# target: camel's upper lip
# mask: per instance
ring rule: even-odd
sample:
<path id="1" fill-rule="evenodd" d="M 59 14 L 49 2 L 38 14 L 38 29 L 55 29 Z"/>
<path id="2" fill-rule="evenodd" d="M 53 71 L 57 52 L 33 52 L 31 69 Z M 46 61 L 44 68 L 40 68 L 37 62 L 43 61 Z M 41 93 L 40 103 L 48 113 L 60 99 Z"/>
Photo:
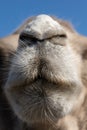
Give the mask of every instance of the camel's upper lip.
<path id="1" fill-rule="evenodd" d="M 38 76 L 31 80 L 30 81 L 29 83 L 33 83 L 37 81 L 45 81 L 49 82 L 49 80 L 45 77 L 41 75 L 38 75 Z"/>

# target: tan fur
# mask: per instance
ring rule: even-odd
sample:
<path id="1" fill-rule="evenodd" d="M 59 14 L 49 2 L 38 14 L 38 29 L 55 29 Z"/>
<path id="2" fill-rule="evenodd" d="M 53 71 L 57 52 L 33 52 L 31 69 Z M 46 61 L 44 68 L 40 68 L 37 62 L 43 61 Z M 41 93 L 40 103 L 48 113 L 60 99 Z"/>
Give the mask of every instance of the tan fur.
<path id="1" fill-rule="evenodd" d="M 44 25 L 40 23 L 43 16 L 39 16 L 42 18 L 37 17 L 33 17 L 29 19 L 12 34 L 4 38 L 0 38 L 0 130 L 87 130 L 87 86 L 87 38 L 77 33 L 69 23 L 65 21 L 58 19 L 54 17 L 49 17 L 45 15 L 46 19 L 44 19 Z M 59 23 L 59 27 L 57 30 L 57 25 L 55 21 Z M 51 27 L 52 22 L 56 24 Z M 35 28 L 39 25 L 39 30 Z M 36 24 L 31 21 L 35 22 L 36 19 Z M 49 26 L 51 28 L 45 28 Z M 32 26 L 29 24 L 31 22 Z"/>

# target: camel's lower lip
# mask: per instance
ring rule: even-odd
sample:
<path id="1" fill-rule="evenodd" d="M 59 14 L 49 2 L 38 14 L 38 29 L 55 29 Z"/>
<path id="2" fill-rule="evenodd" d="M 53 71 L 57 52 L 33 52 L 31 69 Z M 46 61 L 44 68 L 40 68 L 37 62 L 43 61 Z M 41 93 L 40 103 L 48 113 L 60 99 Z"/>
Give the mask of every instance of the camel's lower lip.
<path id="1" fill-rule="evenodd" d="M 30 82 L 27 82 L 27 85 L 30 86 L 38 84 L 40 87 L 41 88 L 45 89 L 45 88 L 49 90 L 51 88 L 53 90 L 58 89 L 59 83 L 58 81 L 51 78 L 49 74 L 48 78 L 45 72 L 43 76 L 43 74 L 40 74 L 35 77 L 33 77 L 35 78 L 28 81 Z"/>

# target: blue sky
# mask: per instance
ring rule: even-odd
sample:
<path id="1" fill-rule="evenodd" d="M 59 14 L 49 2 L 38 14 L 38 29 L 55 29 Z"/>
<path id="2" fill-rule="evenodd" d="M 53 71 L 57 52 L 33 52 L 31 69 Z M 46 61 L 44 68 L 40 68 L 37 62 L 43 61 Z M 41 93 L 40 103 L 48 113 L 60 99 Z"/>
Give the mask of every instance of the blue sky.
<path id="1" fill-rule="evenodd" d="M 0 37 L 1 37 L 5 36 L 9 34 L 17 28 L 20 24 L 21 23 L 27 18 L 33 15 L 44 14 L 48 14 L 57 16 L 57 17 L 71 21 L 74 26 L 78 32 L 82 34 L 87 36 L 87 0 L 0 0 Z"/>

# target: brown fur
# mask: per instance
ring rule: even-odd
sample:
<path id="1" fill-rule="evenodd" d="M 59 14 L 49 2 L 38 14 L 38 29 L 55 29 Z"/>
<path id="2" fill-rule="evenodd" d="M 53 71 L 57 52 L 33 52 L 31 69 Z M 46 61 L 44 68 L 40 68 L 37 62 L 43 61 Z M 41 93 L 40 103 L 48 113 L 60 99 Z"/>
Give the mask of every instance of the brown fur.
<path id="1" fill-rule="evenodd" d="M 25 22 L 20 28 L 11 35 L 4 38 L 0 39 L 0 130 L 47 130 L 87 130 L 87 116 L 86 118 L 87 112 L 87 65 L 87 37 L 85 37 L 77 33 L 68 22 L 61 20 L 58 19 L 53 17 L 54 20 L 58 21 L 62 27 L 63 27 L 65 32 L 67 35 L 68 40 L 66 44 L 68 43 L 72 49 L 74 54 L 77 56 L 78 60 L 76 61 L 78 65 L 78 73 L 80 78 L 79 82 L 81 82 L 81 90 L 79 90 L 79 96 L 77 96 L 77 100 L 75 105 L 70 113 L 58 118 L 56 121 L 52 120 L 46 124 L 39 122 L 37 126 L 39 115 L 35 123 L 35 119 L 31 119 L 34 120 L 33 125 L 28 122 L 28 119 L 26 119 L 26 120 L 22 118 L 26 116 L 24 115 L 22 115 L 16 112 L 12 103 L 14 98 L 11 96 L 17 94 L 16 95 L 16 96 L 21 99 L 18 101 L 24 100 L 21 102 L 26 102 L 24 98 L 21 98 L 20 92 L 21 93 L 23 93 L 22 89 L 24 89 L 23 87 L 26 85 L 30 84 L 32 81 L 32 76 L 31 79 L 27 79 L 27 81 L 22 83 L 22 79 L 21 81 L 14 82 L 12 90 L 9 91 L 11 92 L 6 92 L 10 90 L 8 90 L 5 88 L 10 86 L 11 84 L 8 83 L 8 75 L 10 71 L 11 63 L 12 59 L 14 59 L 15 50 L 17 50 L 17 46 L 20 52 L 20 48 L 26 47 L 28 45 L 22 45 L 20 41 L 18 46 L 18 41 L 20 33 L 21 33 L 21 37 L 25 36 L 22 33 L 28 23 L 35 19 L 37 17 L 33 17 Z M 68 87 L 68 83 L 65 82 L 65 79 L 60 78 L 60 80 L 58 77 L 58 80 L 53 78 L 49 80 L 49 74 L 47 78 L 47 79 L 44 79 L 44 82 L 42 81 L 45 86 L 45 81 L 46 83 L 47 82 L 45 90 L 46 88 L 49 94 L 50 93 L 50 89 L 49 91 L 48 86 L 50 86 L 50 83 L 47 81 L 46 80 L 48 79 L 49 81 L 52 80 L 52 81 L 54 84 L 52 84 L 53 88 L 50 88 L 54 92 L 55 92 L 56 86 L 56 84 L 54 89 L 54 86 L 55 83 L 63 87 L 58 89 L 62 90 L 61 89 L 66 93 L 66 90 L 70 89 Z M 54 36 L 46 40 L 48 40 L 56 44 L 57 44 L 58 40 Z M 39 61 L 39 58 L 36 58 L 35 61 L 35 65 L 33 69 L 34 71 L 35 66 L 38 65 Z M 43 64 L 49 65 L 46 63 L 45 64 L 43 59 L 40 67 L 43 67 Z M 59 42 L 63 46 L 65 46 L 64 42 L 61 41 L 61 38 Z M 42 55 L 45 55 L 44 50 L 43 48 L 42 51 Z M 51 67 L 50 64 L 47 69 L 51 70 L 50 67 Z M 40 82 L 36 81 L 35 85 Z M 29 36 L 30 39 L 33 40 L 32 37 Z M 11 95 L 7 93 L 12 93 L 12 95 L 10 96 L 8 95 Z M 44 69 L 43 72 L 45 71 L 45 68 L 42 69 Z M 12 100 L 10 99 L 11 97 L 13 98 Z M 65 88 L 66 83 L 67 85 Z M 41 108 L 36 107 L 39 109 Z M 26 38 L 28 37 L 23 37 Z M 36 40 L 38 39 L 33 39 Z M 42 42 L 44 41 L 39 41 Z M 21 85 L 21 90 L 20 88 Z M 5 90 L 5 94 L 4 92 Z"/>

